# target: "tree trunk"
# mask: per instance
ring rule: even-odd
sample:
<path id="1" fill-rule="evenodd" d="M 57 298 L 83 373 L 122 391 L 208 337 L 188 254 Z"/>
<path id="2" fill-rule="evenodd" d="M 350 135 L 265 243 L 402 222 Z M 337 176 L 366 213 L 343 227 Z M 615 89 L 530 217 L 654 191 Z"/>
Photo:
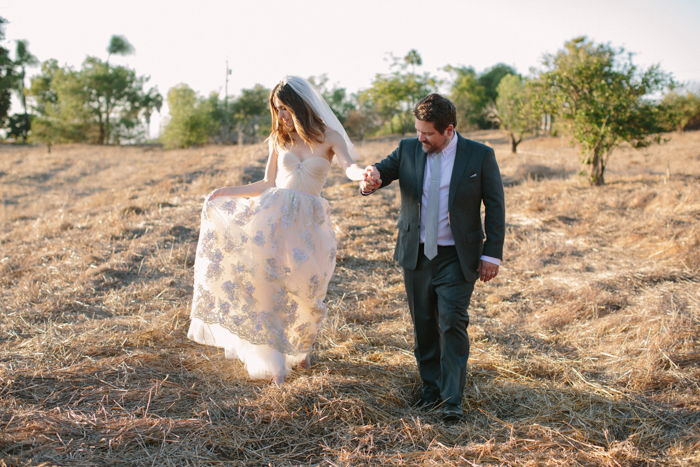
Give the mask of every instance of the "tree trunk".
<path id="1" fill-rule="evenodd" d="M 104 141 L 100 144 L 109 144 L 110 132 L 110 115 L 111 109 L 108 103 L 106 103 L 105 116 L 103 135 L 102 137 Z"/>
<path id="2" fill-rule="evenodd" d="M 24 111 L 23 115 L 24 125 L 25 130 L 22 135 L 22 140 L 26 143 L 29 130 L 30 130 L 30 124 L 26 101 L 24 82 L 24 68 L 23 68 L 20 82 L 20 86 L 19 93 L 20 101 Z"/>
<path id="3" fill-rule="evenodd" d="M 98 98 L 98 107 L 97 111 L 98 121 L 98 128 L 99 128 L 97 144 L 99 145 L 103 145 L 104 144 L 105 136 L 105 130 L 102 116 L 101 107 L 101 106 Z"/>
<path id="4" fill-rule="evenodd" d="M 29 115 L 26 111 L 26 106 L 25 108 L 25 112 L 23 116 L 24 122 L 25 127 L 24 125 L 25 130 L 22 136 L 23 142 L 25 143 L 27 142 L 28 134 L 31 128 L 30 119 Z"/>
<path id="5" fill-rule="evenodd" d="M 20 99 L 24 112 L 25 116 L 27 113 L 27 109 L 26 98 L 23 84 L 21 84 L 20 87 Z"/>
<path id="6" fill-rule="evenodd" d="M 590 175 L 589 179 L 591 184 L 599 186 L 604 184 L 604 168 L 602 157 L 599 150 L 595 148 L 590 170 Z"/>
<path id="7" fill-rule="evenodd" d="M 513 133 L 510 133 L 511 147 L 511 153 L 516 155 L 517 151 L 517 147 L 522 140 L 522 135 L 520 138 L 516 139 Z"/>

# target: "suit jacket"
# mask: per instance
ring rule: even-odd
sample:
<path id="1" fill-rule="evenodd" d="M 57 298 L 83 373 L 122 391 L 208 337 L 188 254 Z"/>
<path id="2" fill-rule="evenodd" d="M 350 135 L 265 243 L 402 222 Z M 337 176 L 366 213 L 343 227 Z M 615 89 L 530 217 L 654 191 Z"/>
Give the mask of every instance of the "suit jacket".
<path id="1" fill-rule="evenodd" d="M 476 281 L 480 275 L 476 272 L 481 255 L 502 259 L 505 230 L 505 209 L 503 185 L 493 149 L 485 145 L 464 138 L 455 132 L 458 142 L 449 190 L 448 218 L 462 270 L 467 281 Z M 382 188 L 398 178 L 400 182 L 401 202 L 401 213 L 397 224 L 398 234 L 394 257 L 404 268 L 411 270 L 416 268 L 420 237 L 420 215 L 425 167 L 427 156 L 417 138 L 403 139 L 394 152 L 375 165 L 381 174 Z M 480 211 L 482 201 L 485 209 L 485 220 L 482 226 Z"/>

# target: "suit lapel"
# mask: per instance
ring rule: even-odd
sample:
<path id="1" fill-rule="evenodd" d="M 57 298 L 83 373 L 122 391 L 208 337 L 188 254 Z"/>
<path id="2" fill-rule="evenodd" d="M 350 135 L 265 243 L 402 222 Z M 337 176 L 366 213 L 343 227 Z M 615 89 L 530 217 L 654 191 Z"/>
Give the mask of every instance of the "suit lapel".
<path id="1" fill-rule="evenodd" d="M 427 159 L 427 155 L 422 148 L 422 144 L 418 141 L 415 153 L 416 183 L 418 198 L 420 200 L 422 199 L 422 195 L 426 161 Z"/>
<path id="2" fill-rule="evenodd" d="M 457 133 L 455 131 L 455 134 L 458 140 L 452 174 L 451 176 L 450 183 L 448 205 L 448 210 L 450 210 L 453 203 L 458 186 L 464 175 L 471 152 L 470 146 L 467 140 Z"/>

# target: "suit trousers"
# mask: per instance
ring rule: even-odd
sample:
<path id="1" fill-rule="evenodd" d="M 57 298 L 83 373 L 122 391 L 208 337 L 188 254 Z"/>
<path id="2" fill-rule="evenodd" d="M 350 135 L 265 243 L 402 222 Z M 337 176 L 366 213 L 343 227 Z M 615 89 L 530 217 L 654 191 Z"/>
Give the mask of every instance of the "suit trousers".
<path id="1" fill-rule="evenodd" d="M 475 283 L 466 280 L 462 271 L 455 246 L 438 246 L 438 255 L 430 261 L 424 254 L 423 244 L 420 244 L 417 264 L 414 270 L 404 269 L 404 281 L 414 328 L 415 345 L 414 352 L 422 382 L 421 397 L 425 400 L 434 400 L 439 397 L 446 406 L 461 406 L 462 395 L 466 382 L 466 365 L 469 354 L 469 342 L 467 327 L 469 323 L 468 308 Z"/>

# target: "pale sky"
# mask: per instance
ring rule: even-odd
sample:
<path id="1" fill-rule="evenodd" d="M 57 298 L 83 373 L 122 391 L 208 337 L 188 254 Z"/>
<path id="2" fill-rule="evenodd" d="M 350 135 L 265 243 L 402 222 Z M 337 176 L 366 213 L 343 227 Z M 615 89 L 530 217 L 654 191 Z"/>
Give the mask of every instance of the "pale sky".
<path id="1" fill-rule="evenodd" d="M 227 88 L 231 97 L 259 83 L 271 89 L 286 73 L 307 77 L 327 74 L 330 82 L 353 92 L 369 87 L 376 74 L 389 72 L 389 54 L 402 57 L 411 49 L 417 49 L 424 62 L 418 70 L 447 78 L 441 69 L 448 64 L 472 66 L 478 72 L 502 62 L 527 75 L 530 68 L 539 66 L 543 54 L 556 52 L 569 40 L 582 34 L 599 43 L 608 43 L 635 53 L 634 63 L 644 67 L 656 64 L 682 82 L 700 82 L 700 0 L 352 0 L 230 0 L 226 1 L 138 0 L 0 0 L 0 15 L 8 21 L 4 46 L 14 52 L 15 40 L 28 39 L 30 51 L 42 61 L 55 57 L 60 64 L 79 68 L 86 56 L 93 55 L 106 59 L 109 40 L 113 34 L 124 35 L 136 49 L 135 55 L 110 58 L 111 63 L 130 66 L 140 75 L 148 75 L 164 97 L 172 86 L 184 82 L 204 97 L 213 91 L 224 93 L 226 59 L 232 71 Z M 29 74 L 39 73 L 35 67 Z"/>

